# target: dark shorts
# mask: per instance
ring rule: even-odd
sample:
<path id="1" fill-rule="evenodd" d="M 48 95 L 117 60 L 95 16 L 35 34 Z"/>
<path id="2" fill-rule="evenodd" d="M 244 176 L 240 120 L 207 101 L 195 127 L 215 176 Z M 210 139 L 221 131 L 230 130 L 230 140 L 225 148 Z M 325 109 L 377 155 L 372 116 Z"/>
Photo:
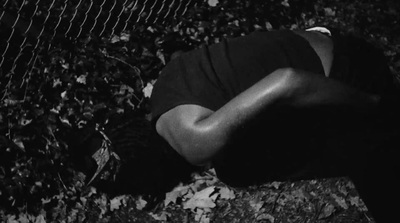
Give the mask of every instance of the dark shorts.
<path id="1" fill-rule="evenodd" d="M 264 115 L 269 118 L 258 120 L 238 134 L 234 141 L 219 155 L 214 164 L 218 177 L 223 181 L 234 186 L 243 186 L 275 180 L 302 179 L 308 178 L 353 175 L 348 170 L 358 171 L 356 169 L 367 165 L 369 152 L 373 150 L 374 143 L 371 137 L 372 131 L 364 120 L 349 116 L 346 111 L 336 111 L 331 110 L 309 109 L 310 110 L 280 111 Z M 383 52 L 370 43 L 360 38 L 349 35 L 342 35 L 333 29 L 332 36 L 334 44 L 334 58 L 330 78 L 337 80 L 364 91 L 379 94 L 393 88 L 393 83 L 386 59 Z M 344 115 L 337 115 L 341 112 Z"/>

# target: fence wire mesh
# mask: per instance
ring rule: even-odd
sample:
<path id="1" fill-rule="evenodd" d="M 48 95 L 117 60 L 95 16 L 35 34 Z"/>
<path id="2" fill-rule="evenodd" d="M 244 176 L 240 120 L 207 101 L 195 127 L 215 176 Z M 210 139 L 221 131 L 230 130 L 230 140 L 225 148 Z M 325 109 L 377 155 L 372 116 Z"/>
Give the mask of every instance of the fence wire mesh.
<path id="1" fill-rule="evenodd" d="M 38 57 L 43 53 L 47 52 L 56 46 L 59 41 L 68 40 L 72 41 L 92 35 L 93 36 L 110 38 L 114 35 L 133 30 L 137 24 L 151 24 L 158 23 L 165 24 L 178 19 L 186 13 L 188 9 L 198 4 L 199 0 L 161 0 L 157 1 L 145 0 L 65 0 L 61 1 L 51 0 L 24 0 L 20 1 L 4 0 L 0 2 L 0 74 L 2 91 L 7 91 L 16 73 L 22 86 L 27 77 L 37 66 Z M 2 100 L 8 94 L 3 92 Z"/>

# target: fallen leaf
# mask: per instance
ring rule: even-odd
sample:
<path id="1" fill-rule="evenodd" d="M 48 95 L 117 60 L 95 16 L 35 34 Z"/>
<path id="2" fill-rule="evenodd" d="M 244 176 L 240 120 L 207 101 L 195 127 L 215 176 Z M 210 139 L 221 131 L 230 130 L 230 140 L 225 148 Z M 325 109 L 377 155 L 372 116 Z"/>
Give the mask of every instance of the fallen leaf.
<path id="1" fill-rule="evenodd" d="M 210 223 L 210 218 L 209 214 L 211 211 L 212 210 L 207 208 L 205 209 L 197 209 L 196 212 L 195 217 L 195 221 L 201 223 Z"/>
<path id="2" fill-rule="evenodd" d="M 99 217 L 101 217 L 106 213 L 108 209 L 108 204 L 107 206 L 108 200 L 105 194 L 102 194 L 100 198 L 95 199 L 95 202 L 101 211 Z"/>
<path id="3" fill-rule="evenodd" d="M 40 214 L 40 215 L 36 217 L 35 223 L 46 223 L 46 222 L 43 215 Z"/>
<path id="4" fill-rule="evenodd" d="M 111 43 L 115 43 L 120 41 L 120 37 L 119 37 L 116 35 L 114 35 L 111 40 Z"/>
<path id="5" fill-rule="evenodd" d="M 274 223 L 275 219 L 273 216 L 267 213 L 264 213 L 262 214 L 258 216 L 257 216 L 256 220 L 257 218 L 257 222 L 268 220 L 269 222 Z"/>
<path id="6" fill-rule="evenodd" d="M 130 39 L 130 34 L 126 33 L 122 33 L 120 37 L 120 40 L 124 42 L 128 42 Z"/>
<path id="7" fill-rule="evenodd" d="M 154 86 L 150 83 L 147 83 L 146 87 L 143 89 L 144 96 L 148 98 L 150 98 L 152 93 L 153 87 Z"/>
<path id="8" fill-rule="evenodd" d="M 184 209 L 189 209 L 193 210 L 197 208 L 214 208 L 216 205 L 212 199 L 210 198 L 206 198 L 202 199 L 191 199 L 187 202 L 184 205 Z"/>
<path id="9" fill-rule="evenodd" d="M 96 188 L 91 186 L 90 189 L 90 190 L 87 196 L 90 197 L 95 194 L 97 194 L 97 189 Z"/>
<path id="10" fill-rule="evenodd" d="M 342 197 L 340 197 L 335 194 L 331 194 L 331 195 L 335 200 L 336 203 L 341 207 L 346 210 L 348 209 L 348 206 L 345 199 Z"/>
<path id="11" fill-rule="evenodd" d="M 68 222 L 76 222 L 77 218 L 77 215 L 79 212 L 80 211 L 74 208 L 69 211 L 67 219 L 68 219 Z"/>
<path id="12" fill-rule="evenodd" d="M 166 197 L 164 201 L 164 205 L 167 206 L 171 203 L 175 204 L 178 197 L 180 197 L 181 193 L 178 191 L 173 191 L 166 193 Z"/>
<path id="13" fill-rule="evenodd" d="M 273 30 L 273 27 L 271 23 L 270 22 L 266 22 L 265 25 L 266 29 L 269 31 Z"/>
<path id="14" fill-rule="evenodd" d="M 139 196 L 135 203 L 136 203 L 136 209 L 139 210 L 143 210 L 143 208 L 147 205 L 147 201 L 146 201 L 140 196 Z"/>
<path id="15" fill-rule="evenodd" d="M 168 220 L 168 218 L 170 215 L 171 214 L 164 211 L 158 214 L 150 213 L 149 212 L 150 216 L 151 216 L 157 221 L 164 221 L 164 222 Z"/>
<path id="16" fill-rule="evenodd" d="M 18 222 L 21 223 L 29 223 L 30 222 L 27 215 L 24 213 L 20 213 L 19 215 Z"/>
<path id="17" fill-rule="evenodd" d="M 296 202 L 304 202 L 308 200 L 308 197 L 303 187 L 300 188 L 295 190 L 294 190 L 291 192 L 292 198 L 295 199 Z"/>
<path id="18" fill-rule="evenodd" d="M 198 209 L 197 211 L 196 209 L 195 221 L 198 221 L 196 222 L 200 221 L 201 218 L 204 213 L 204 210 L 200 209 Z"/>
<path id="19" fill-rule="evenodd" d="M 86 84 L 86 75 L 81 75 L 76 79 L 77 83 L 84 84 Z"/>
<path id="20" fill-rule="evenodd" d="M 270 183 L 270 186 L 274 187 L 275 189 L 279 189 L 279 188 L 282 183 L 283 182 L 273 181 L 274 182 Z"/>
<path id="21" fill-rule="evenodd" d="M 331 204 L 329 204 L 325 206 L 322 211 L 318 218 L 319 219 L 327 218 L 328 217 L 332 215 L 335 210 L 335 207 Z"/>
<path id="22" fill-rule="evenodd" d="M 19 223 L 15 218 L 17 217 L 14 215 L 8 215 L 7 218 L 7 223 Z"/>
<path id="23" fill-rule="evenodd" d="M 349 181 L 348 181 L 346 185 L 347 188 L 351 189 L 355 189 L 355 186 L 353 182 Z"/>
<path id="24" fill-rule="evenodd" d="M 335 16 L 336 15 L 335 11 L 330 8 L 324 8 L 325 14 L 327 16 Z"/>
<path id="25" fill-rule="evenodd" d="M 110 200 L 110 211 L 118 210 L 121 205 L 121 204 L 126 203 L 125 198 L 126 200 L 126 195 L 123 195 L 115 197 L 114 198 Z"/>
<path id="26" fill-rule="evenodd" d="M 60 95 L 62 99 L 67 100 L 68 99 L 67 96 L 67 91 L 63 91 Z"/>
<path id="27" fill-rule="evenodd" d="M 249 203 L 250 205 L 255 211 L 255 212 L 259 212 L 263 206 L 265 202 L 263 201 L 258 200 L 260 199 L 253 199 L 252 201 L 251 199 Z"/>
<path id="28" fill-rule="evenodd" d="M 67 63 L 65 63 L 61 65 L 64 69 L 69 69 L 69 64 Z"/>
<path id="29" fill-rule="evenodd" d="M 216 196 L 212 196 L 211 198 L 211 194 L 215 191 L 215 186 L 211 186 L 195 193 L 192 198 L 191 198 L 186 202 L 184 203 L 183 208 L 185 209 L 189 209 L 193 210 L 197 208 L 213 208 L 217 205 L 214 202 L 216 198 Z"/>
<path id="30" fill-rule="evenodd" d="M 290 5 L 288 0 L 283 0 L 281 3 L 282 5 L 286 7 L 290 7 Z"/>
<path id="31" fill-rule="evenodd" d="M 97 169 L 95 173 L 90 180 L 87 185 L 90 185 L 92 181 L 96 178 L 106 165 L 110 159 L 111 157 L 115 157 L 118 161 L 119 159 L 119 157 L 114 152 L 110 152 L 110 147 L 111 143 L 107 137 L 100 131 L 99 132 L 103 134 L 104 139 L 102 143 L 102 145 L 100 149 L 95 152 L 92 156 L 92 157 L 95 161 L 97 165 Z"/>
<path id="32" fill-rule="evenodd" d="M 166 62 L 164 54 L 160 51 L 162 50 L 158 50 L 156 53 L 156 56 L 159 58 L 163 65 L 166 65 Z"/>
<path id="33" fill-rule="evenodd" d="M 187 186 L 185 186 L 180 185 L 176 187 L 171 191 L 167 193 L 166 192 L 166 197 L 164 201 L 164 205 L 167 206 L 171 203 L 175 204 L 177 199 L 177 198 L 181 197 L 182 199 L 182 196 L 187 194 L 189 190 L 190 187 L 186 185 Z"/>
<path id="34" fill-rule="evenodd" d="M 235 198 L 235 194 L 234 191 L 226 187 L 219 188 L 220 190 L 219 189 L 220 198 L 222 199 L 226 199 L 228 200 L 233 199 Z"/>
<path id="35" fill-rule="evenodd" d="M 368 211 L 368 209 L 362 199 L 361 200 L 359 196 L 351 196 L 349 199 L 351 205 L 355 206 L 356 207 L 361 211 Z"/>
<path id="36" fill-rule="evenodd" d="M 217 0 L 208 0 L 208 2 L 209 6 L 214 7 L 220 2 Z"/>
<path id="37" fill-rule="evenodd" d="M 25 151 L 25 147 L 21 139 L 19 138 L 15 138 L 17 139 L 13 139 L 14 144 L 16 145 L 21 149 Z"/>
<path id="38" fill-rule="evenodd" d="M 22 117 L 20 121 L 20 124 L 23 126 L 25 126 L 31 123 L 32 121 L 32 119 L 27 119 L 23 117 Z"/>
<path id="39" fill-rule="evenodd" d="M 199 223 L 210 223 L 210 219 L 209 215 L 204 213 L 205 214 L 202 214 L 199 220 Z"/>

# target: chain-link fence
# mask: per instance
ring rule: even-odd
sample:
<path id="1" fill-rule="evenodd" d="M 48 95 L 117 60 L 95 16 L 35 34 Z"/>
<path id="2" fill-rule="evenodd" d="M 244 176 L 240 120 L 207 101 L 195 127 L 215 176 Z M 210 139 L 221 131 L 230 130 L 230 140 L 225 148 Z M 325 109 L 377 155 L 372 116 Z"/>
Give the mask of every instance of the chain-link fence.
<path id="1" fill-rule="evenodd" d="M 194 6 L 200 1 L 196 0 L 162 0 L 158 1 L 142 0 L 102 0 L 98 1 L 90 0 L 66 0 L 62 1 L 50 0 L 25 0 L 19 1 L 3 0 L 0 4 L 0 74 L 3 78 L 0 84 L 4 92 L 16 74 L 22 81 L 37 65 L 38 57 L 56 46 L 58 42 L 68 40 L 73 42 L 89 35 L 110 38 L 114 35 L 133 30 L 137 24 L 165 24 L 184 15 L 190 7 Z M 3 93 L 2 100 L 7 94 Z"/>

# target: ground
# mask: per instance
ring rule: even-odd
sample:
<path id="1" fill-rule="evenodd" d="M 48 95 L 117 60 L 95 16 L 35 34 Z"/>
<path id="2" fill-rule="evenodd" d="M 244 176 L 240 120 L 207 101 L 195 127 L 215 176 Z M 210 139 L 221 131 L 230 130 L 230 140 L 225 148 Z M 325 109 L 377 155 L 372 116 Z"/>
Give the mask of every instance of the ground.
<path id="1" fill-rule="evenodd" d="M 166 195 L 164 200 L 155 205 L 149 205 L 149 201 L 140 196 L 123 195 L 114 197 L 99 192 L 93 187 L 84 188 L 83 180 L 85 176 L 76 172 L 72 180 L 66 180 L 58 173 L 49 176 L 59 178 L 55 195 L 46 196 L 45 181 L 25 182 L 23 177 L 31 172 L 18 172 L 20 178 L 12 177 L 12 183 L 22 178 L 15 187 L 31 183 L 30 191 L 41 193 L 39 199 L 41 206 L 37 208 L 28 207 L 25 201 L 13 203 L 11 209 L 0 210 L 0 217 L 6 222 L 176 222 L 336 222 L 374 222 L 352 182 L 347 177 L 290 182 L 272 182 L 245 188 L 232 188 L 219 181 L 215 176 L 212 168 L 204 172 L 194 175 L 190 183 L 180 185 Z M 146 47 L 139 56 L 143 64 L 139 66 L 142 73 L 150 73 L 143 79 L 147 85 L 141 85 L 144 90 L 144 97 L 151 92 L 152 83 L 156 78 L 151 67 L 161 68 L 148 62 L 152 57 L 159 58 L 161 62 L 171 55 L 165 50 L 152 52 L 157 34 L 166 44 L 171 37 L 164 34 L 176 29 L 178 35 L 171 36 L 187 43 L 193 48 L 203 44 L 211 44 L 223 38 L 246 34 L 254 30 L 291 29 L 300 29 L 316 26 L 328 26 L 356 32 L 377 43 L 384 51 L 389 60 L 394 77 L 398 78 L 400 74 L 400 12 L 400 2 L 393 0 L 381 1 L 377 0 L 359 1 L 324 1 L 320 0 L 310 1 L 293 0 L 277 1 L 228 1 L 208 0 L 197 8 L 189 10 L 180 22 L 173 23 L 166 28 L 156 25 L 149 25 L 148 32 L 143 35 L 143 30 L 139 31 Z M 106 70 L 118 65 L 132 68 L 128 59 L 124 60 L 125 54 L 116 47 L 123 49 L 138 46 L 117 45 L 127 40 L 128 33 L 114 36 L 107 46 L 99 45 L 104 50 L 97 56 L 105 61 Z M 89 68 L 94 62 L 89 59 L 80 61 L 74 65 L 63 60 L 69 56 L 60 49 L 61 53 L 49 52 L 50 55 L 57 55 L 54 60 L 62 61 L 57 69 L 50 66 L 43 69 L 45 74 L 53 72 L 71 70 L 82 63 Z M 46 97 L 46 104 L 41 104 L 42 108 L 29 105 L 38 117 L 42 117 L 42 113 L 46 113 L 45 109 L 58 109 L 52 104 L 64 100 L 60 106 L 73 107 L 63 96 L 64 90 L 41 88 L 49 91 L 61 93 L 61 98 Z M 13 142 L 18 146 L 23 145 L 29 153 L 27 138 L 19 138 Z M 16 169 L 31 165 L 32 159 L 21 159 L 24 163 L 16 162 Z M 118 87 L 118 92 L 133 92 L 137 90 L 124 85 Z M 51 135 L 46 138 L 48 145 L 58 148 Z M 95 101 L 95 105 L 104 106 L 108 105 L 107 97 L 103 102 Z M 86 79 L 79 75 L 77 82 L 86 86 Z M 60 83 L 71 79 L 67 75 L 57 79 Z M 27 121 L 23 116 L 16 116 L 16 122 Z M 0 117 L 1 124 L 8 116 L 2 113 Z M 33 174 L 38 179 L 47 177 L 38 173 Z M 170 46 L 172 51 L 180 47 L 175 43 Z M 65 124 L 69 121 L 64 117 L 59 119 Z M 121 95 L 121 100 L 132 99 Z M 93 45 L 87 51 L 96 51 Z M 32 131 L 45 131 L 38 127 Z M 45 116 L 51 121 L 53 116 Z M 50 122 L 49 126 L 53 128 L 54 123 Z M 50 161 L 59 162 L 58 158 Z M 132 56 L 137 56 L 135 51 Z"/>
<path id="2" fill-rule="evenodd" d="M 143 207 L 141 203 L 134 199 L 125 197 L 119 197 L 118 201 L 114 200 L 118 210 L 114 210 L 112 214 L 99 219 L 101 207 L 97 206 L 97 213 L 89 222 L 219 222 L 335 222 L 374 222 L 356 191 L 352 182 L 345 178 L 322 179 L 316 180 L 292 182 L 274 182 L 247 188 L 230 188 L 220 182 L 208 173 L 204 175 L 195 177 L 194 182 L 188 185 L 181 185 L 167 195 L 167 199 L 157 207 L 150 211 L 138 211 Z M 111 205 L 115 204 L 111 200 Z"/>

